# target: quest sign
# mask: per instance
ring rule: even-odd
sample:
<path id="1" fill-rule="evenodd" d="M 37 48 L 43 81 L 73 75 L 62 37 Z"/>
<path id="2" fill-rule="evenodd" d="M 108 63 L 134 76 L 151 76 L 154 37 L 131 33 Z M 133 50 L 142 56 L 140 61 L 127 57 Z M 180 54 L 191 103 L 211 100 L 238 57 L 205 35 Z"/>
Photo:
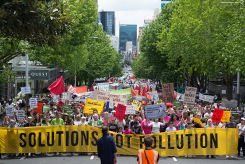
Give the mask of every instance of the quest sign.
<path id="1" fill-rule="evenodd" d="M 31 70 L 30 72 L 29 70 L 30 79 L 33 80 L 50 80 L 50 71 L 48 70 Z"/>

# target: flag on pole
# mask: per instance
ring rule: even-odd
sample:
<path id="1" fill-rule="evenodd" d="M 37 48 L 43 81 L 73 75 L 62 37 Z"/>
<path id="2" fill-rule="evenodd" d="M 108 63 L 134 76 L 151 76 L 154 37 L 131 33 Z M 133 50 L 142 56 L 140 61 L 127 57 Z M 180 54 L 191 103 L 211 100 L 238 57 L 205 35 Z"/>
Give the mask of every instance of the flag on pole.
<path id="1" fill-rule="evenodd" d="M 139 95 L 138 94 L 133 88 L 131 85 L 131 93 L 132 97 Z"/>
<path id="2" fill-rule="evenodd" d="M 65 93 L 65 89 L 63 76 L 60 77 L 47 88 L 51 93 L 53 95 L 59 95 L 63 93 L 64 91 Z"/>

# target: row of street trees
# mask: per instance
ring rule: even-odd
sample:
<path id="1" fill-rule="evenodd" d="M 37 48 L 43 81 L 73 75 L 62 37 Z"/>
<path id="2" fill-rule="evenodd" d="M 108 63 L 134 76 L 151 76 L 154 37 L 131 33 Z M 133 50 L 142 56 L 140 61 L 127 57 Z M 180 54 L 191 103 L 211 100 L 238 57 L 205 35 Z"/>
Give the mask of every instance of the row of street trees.
<path id="1" fill-rule="evenodd" d="M 158 79 L 163 82 L 167 82 L 188 81 L 190 85 L 202 90 L 206 90 L 206 81 L 210 78 L 216 77 L 225 81 L 227 85 L 227 95 L 230 100 L 232 95 L 233 76 L 239 71 L 245 74 L 244 55 L 245 34 L 244 29 L 244 7 L 241 1 L 229 0 L 232 3 L 227 3 L 222 0 L 177 0 L 164 6 L 158 18 L 148 28 L 144 30 L 140 46 L 141 52 L 140 56 L 133 62 L 133 70 L 136 76 L 144 78 Z M 144 69 L 139 70 L 140 65 L 143 65 Z"/>
<path id="2" fill-rule="evenodd" d="M 96 21 L 98 17 L 97 4 L 95 0 L 13 0 L 4 0 L 0 2 L 0 69 L 6 66 L 8 61 L 21 54 L 25 54 L 27 50 L 31 60 L 40 62 L 45 65 L 49 65 L 58 66 L 63 69 L 69 71 L 70 78 L 69 81 L 74 84 L 74 77 L 77 73 L 78 81 L 84 81 L 89 82 L 96 78 L 112 76 L 121 76 L 120 56 L 113 48 L 110 43 L 110 39 L 106 35 Z M 1 83 L 7 82 L 1 78 Z"/>

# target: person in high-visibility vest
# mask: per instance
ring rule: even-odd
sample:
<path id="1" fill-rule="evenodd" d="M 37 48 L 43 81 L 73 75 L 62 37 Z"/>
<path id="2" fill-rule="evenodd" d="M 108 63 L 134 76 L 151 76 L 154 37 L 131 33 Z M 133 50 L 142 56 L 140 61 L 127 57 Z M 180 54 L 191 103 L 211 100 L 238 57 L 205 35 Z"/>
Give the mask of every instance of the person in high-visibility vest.
<path id="1" fill-rule="evenodd" d="M 151 146 L 153 142 L 153 140 L 151 136 L 148 135 L 144 137 L 144 140 L 145 150 L 141 149 L 138 151 L 138 159 L 137 157 L 138 164 L 157 164 L 159 160 L 159 156 L 158 152 L 152 149 Z"/>

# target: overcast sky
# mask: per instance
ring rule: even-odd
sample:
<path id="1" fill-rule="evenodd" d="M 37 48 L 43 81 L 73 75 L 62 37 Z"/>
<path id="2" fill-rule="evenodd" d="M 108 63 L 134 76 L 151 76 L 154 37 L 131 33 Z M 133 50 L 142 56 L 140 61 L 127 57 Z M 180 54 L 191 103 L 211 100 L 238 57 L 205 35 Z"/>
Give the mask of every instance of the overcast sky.
<path id="1" fill-rule="evenodd" d="M 104 10 L 105 11 L 115 11 L 116 23 L 116 36 L 119 36 L 119 21 L 121 25 L 122 24 L 136 24 L 139 26 L 138 27 L 143 25 L 144 23 L 144 19 L 151 19 L 154 14 L 154 10 L 155 8 L 159 8 L 160 9 L 161 4 L 161 0 L 98 0 L 99 10 L 100 11 Z"/>

